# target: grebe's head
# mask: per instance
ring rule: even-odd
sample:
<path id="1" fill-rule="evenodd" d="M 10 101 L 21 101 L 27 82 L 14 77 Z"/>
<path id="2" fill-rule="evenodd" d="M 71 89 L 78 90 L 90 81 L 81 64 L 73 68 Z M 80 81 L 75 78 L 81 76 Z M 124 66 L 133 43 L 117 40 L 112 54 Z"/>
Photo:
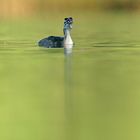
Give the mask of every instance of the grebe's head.
<path id="1" fill-rule="evenodd" d="M 68 17 L 70 18 L 65 18 L 64 21 L 64 29 L 68 29 L 68 30 L 72 29 L 73 19 L 72 17 Z"/>

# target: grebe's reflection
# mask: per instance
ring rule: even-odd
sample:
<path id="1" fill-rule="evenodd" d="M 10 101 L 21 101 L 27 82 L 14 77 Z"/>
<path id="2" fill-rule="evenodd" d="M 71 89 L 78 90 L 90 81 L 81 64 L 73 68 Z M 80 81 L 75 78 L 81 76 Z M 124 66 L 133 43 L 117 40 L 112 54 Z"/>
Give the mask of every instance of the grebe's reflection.
<path id="1" fill-rule="evenodd" d="M 66 130 L 65 128 L 66 134 L 65 132 L 66 136 L 66 139 L 69 140 L 73 139 L 74 127 L 73 129 L 74 115 L 74 110 L 73 101 L 74 103 L 73 96 L 74 98 L 73 93 L 73 78 L 72 63 L 72 45 L 68 45 L 64 47 L 65 59 L 65 76 L 64 74 L 65 78 L 65 94 L 64 92 L 65 100 L 65 110 L 66 126 Z"/>

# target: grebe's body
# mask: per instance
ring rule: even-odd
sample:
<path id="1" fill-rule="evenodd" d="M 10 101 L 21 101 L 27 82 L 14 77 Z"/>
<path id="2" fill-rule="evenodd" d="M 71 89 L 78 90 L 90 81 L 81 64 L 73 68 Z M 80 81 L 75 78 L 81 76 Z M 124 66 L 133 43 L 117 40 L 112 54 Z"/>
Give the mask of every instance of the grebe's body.
<path id="1" fill-rule="evenodd" d="M 70 31 L 72 29 L 72 25 L 73 21 L 72 17 L 68 17 L 70 18 L 65 18 L 64 21 L 64 26 L 63 30 L 64 34 L 64 37 L 54 36 L 50 36 L 39 41 L 38 44 L 39 46 L 49 48 L 62 48 L 66 46 L 67 45 L 73 45 L 73 42 L 71 38 Z"/>
<path id="2" fill-rule="evenodd" d="M 64 37 L 50 36 L 48 37 L 43 39 L 39 41 L 38 45 L 43 47 L 52 48 L 62 48 L 63 46 Z"/>

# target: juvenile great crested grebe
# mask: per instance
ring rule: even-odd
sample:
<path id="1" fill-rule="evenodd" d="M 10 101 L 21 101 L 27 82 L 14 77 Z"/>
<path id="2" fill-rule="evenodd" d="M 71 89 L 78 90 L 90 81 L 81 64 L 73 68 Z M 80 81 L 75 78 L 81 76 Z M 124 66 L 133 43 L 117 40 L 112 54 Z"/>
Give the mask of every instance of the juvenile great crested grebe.
<path id="1" fill-rule="evenodd" d="M 73 45 L 73 42 L 70 35 L 70 31 L 72 28 L 73 18 L 71 17 L 67 18 L 65 18 L 64 21 L 64 26 L 63 30 L 64 34 L 64 37 L 54 36 L 50 36 L 39 41 L 38 44 L 38 45 L 42 47 L 53 48 L 62 48 L 66 46 L 67 45 Z"/>

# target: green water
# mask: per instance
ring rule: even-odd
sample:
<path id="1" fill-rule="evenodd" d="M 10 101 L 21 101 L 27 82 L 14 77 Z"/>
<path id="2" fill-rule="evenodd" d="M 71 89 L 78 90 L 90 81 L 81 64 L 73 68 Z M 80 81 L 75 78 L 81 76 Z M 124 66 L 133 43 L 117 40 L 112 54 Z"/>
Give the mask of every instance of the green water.
<path id="1" fill-rule="evenodd" d="M 100 14 L 94 15 L 88 15 L 74 16 L 75 20 L 72 35 L 75 44 L 72 56 L 64 56 L 63 49 L 52 49 L 38 48 L 37 41 L 42 38 L 49 35 L 62 35 L 62 16 L 51 18 L 26 19 L 14 21 L 12 20 L 9 21 L 5 20 L 0 22 L 0 104 L 0 139 L 3 140 L 139 140 L 140 136 L 139 132 L 140 128 L 140 45 L 140 19 L 138 14 L 122 14 L 111 14 L 104 15 Z"/>

